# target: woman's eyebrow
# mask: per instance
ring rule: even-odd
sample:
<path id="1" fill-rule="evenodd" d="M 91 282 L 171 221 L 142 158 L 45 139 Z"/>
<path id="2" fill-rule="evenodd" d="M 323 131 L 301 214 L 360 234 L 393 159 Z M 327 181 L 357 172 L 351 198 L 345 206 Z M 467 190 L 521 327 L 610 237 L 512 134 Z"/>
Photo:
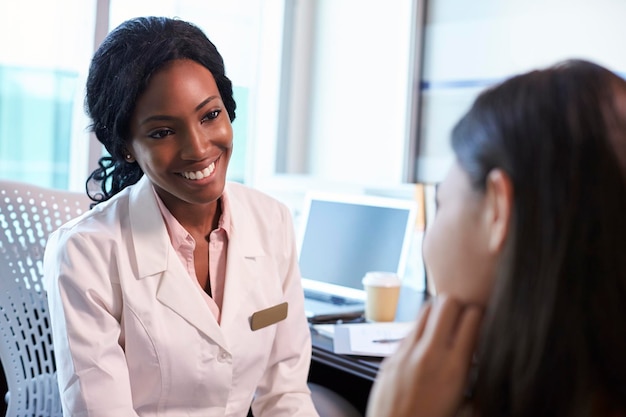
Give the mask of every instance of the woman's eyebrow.
<path id="1" fill-rule="evenodd" d="M 140 122 L 140 125 L 143 125 L 149 122 L 154 121 L 166 121 L 175 120 L 176 118 L 172 116 L 166 115 L 152 115 Z"/>
<path id="2" fill-rule="evenodd" d="M 168 115 L 153 115 L 146 118 L 140 122 L 140 125 L 143 125 L 151 121 L 167 121 L 176 120 L 176 117 Z M 208 97 L 204 100 L 194 108 L 194 111 L 199 111 L 210 102 L 216 99 L 218 99 L 221 97 L 218 95 Z"/>
<path id="3" fill-rule="evenodd" d="M 211 101 L 217 98 L 219 98 L 219 96 L 215 95 L 213 96 L 211 96 L 202 101 L 200 104 L 196 106 L 195 110 L 198 111 Z"/>

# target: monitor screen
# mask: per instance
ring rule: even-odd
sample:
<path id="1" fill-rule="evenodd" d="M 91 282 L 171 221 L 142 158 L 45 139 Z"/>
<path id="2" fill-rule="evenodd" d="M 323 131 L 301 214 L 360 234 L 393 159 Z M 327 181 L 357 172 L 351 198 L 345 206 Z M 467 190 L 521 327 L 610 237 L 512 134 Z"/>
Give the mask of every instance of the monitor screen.
<path id="1" fill-rule="evenodd" d="M 349 298 L 364 299 L 365 295 L 361 281 L 367 271 L 390 271 L 398 273 L 401 278 L 404 274 L 415 225 L 417 206 L 414 201 L 394 198 L 359 195 L 310 193 L 306 196 L 299 236 L 299 264 L 305 290 L 315 290 Z"/>

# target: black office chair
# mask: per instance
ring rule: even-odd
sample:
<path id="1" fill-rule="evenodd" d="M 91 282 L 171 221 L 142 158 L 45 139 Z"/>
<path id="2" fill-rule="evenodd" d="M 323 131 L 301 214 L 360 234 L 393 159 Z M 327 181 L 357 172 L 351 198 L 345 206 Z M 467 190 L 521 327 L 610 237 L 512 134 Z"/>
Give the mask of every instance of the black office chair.
<path id="1" fill-rule="evenodd" d="M 312 399 L 315 407 L 321 417 L 362 417 L 362 414 L 346 399 L 337 393 L 321 385 L 314 383 L 309 383 L 309 388 L 311 389 Z"/>

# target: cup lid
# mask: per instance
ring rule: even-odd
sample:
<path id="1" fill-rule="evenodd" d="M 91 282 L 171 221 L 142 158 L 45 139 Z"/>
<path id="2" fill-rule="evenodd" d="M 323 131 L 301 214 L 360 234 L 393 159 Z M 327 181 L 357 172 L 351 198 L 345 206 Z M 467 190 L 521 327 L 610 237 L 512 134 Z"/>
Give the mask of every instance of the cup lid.
<path id="1" fill-rule="evenodd" d="M 401 286 L 401 280 L 399 276 L 394 272 L 382 271 L 370 271 L 365 274 L 362 280 L 362 285 L 379 286 L 390 287 Z"/>

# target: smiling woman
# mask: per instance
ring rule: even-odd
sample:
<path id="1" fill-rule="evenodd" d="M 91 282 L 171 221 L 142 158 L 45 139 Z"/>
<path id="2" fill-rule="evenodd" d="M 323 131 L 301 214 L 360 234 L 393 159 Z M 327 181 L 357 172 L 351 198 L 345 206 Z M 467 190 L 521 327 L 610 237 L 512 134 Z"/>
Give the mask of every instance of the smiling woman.
<path id="1" fill-rule="evenodd" d="M 208 167 L 211 161 L 205 166 L 198 166 L 207 162 L 207 149 L 198 149 L 213 143 L 215 132 L 226 130 L 218 141 L 219 145 L 209 151 L 217 155 L 215 149 L 229 149 L 221 175 L 222 188 L 232 147 L 232 129 L 230 122 L 234 120 L 236 107 L 230 79 L 226 77 L 224 64 L 213 43 L 198 36 L 199 29 L 191 26 L 180 25 L 174 29 L 167 26 L 145 28 L 145 39 L 132 31 L 144 23 L 137 20 L 128 22 L 109 35 L 108 40 L 125 37 L 138 43 L 138 48 L 145 50 L 149 47 L 153 54 L 137 59 L 132 48 L 116 50 L 105 42 L 93 58 L 87 83 L 87 111 L 93 121 L 92 129 L 110 155 L 100 158 L 100 166 L 90 175 L 87 186 L 92 181 L 99 183 L 101 193 L 91 197 L 97 202 L 105 201 L 127 186 L 134 184 L 145 172 L 159 189 L 158 175 L 152 171 L 152 159 L 157 158 L 155 165 L 162 169 L 170 168 L 165 161 L 159 161 L 157 157 L 166 157 L 164 148 L 180 153 L 179 157 L 188 164 L 186 171 L 198 171 Z M 178 38 L 168 39 L 159 35 L 166 30 L 177 31 Z M 200 139 L 208 132 L 212 135 L 204 145 Z M 112 63 L 111 56 L 114 52 L 120 61 Z M 112 76 L 116 77 L 110 82 L 105 82 Z M 146 157 L 137 158 L 142 153 L 146 153 Z M 122 110 L 115 113 L 112 108 Z"/>
<path id="2" fill-rule="evenodd" d="M 260 192 L 225 179 L 233 147 L 232 125 L 236 108 L 231 83 L 217 48 L 198 27 L 182 20 L 150 17 L 129 19 L 111 32 L 93 57 L 87 82 L 87 109 L 95 135 L 108 151 L 87 182 L 99 185 L 99 192 L 91 195 L 95 208 L 53 233 L 46 247 L 44 268 L 64 415 L 181 416 L 211 415 L 244 416 L 251 407 L 255 417 L 317 417 L 307 382 L 311 356 L 311 338 L 306 318 L 291 215 L 287 206 Z M 280 306 L 288 307 L 288 315 L 266 314 Z M 262 326 L 251 325 L 251 318 L 265 316 Z"/>

